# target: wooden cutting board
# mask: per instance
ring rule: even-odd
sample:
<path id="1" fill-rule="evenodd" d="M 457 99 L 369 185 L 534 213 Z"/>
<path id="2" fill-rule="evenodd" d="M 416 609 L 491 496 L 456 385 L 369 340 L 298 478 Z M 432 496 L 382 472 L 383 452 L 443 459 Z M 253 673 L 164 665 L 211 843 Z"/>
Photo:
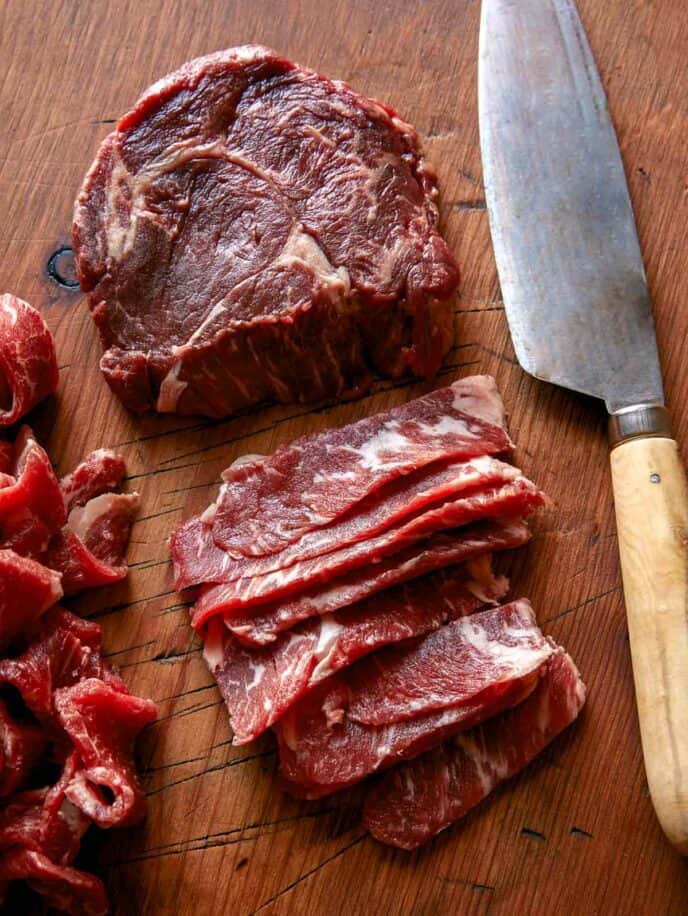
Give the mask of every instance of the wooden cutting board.
<path id="1" fill-rule="evenodd" d="M 141 742 L 150 813 L 144 827 L 120 833 L 89 835 L 84 860 L 105 878 L 115 914 L 412 914 L 685 913 L 688 896 L 688 868 L 664 841 L 653 816 L 642 768 L 617 559 L 603 415 L 600 405 L 528 379 L 516 364 L 500 299 L 481 184 L 475 87 L 479 10 L 478 0 L 347 0 L 167 0 L 160 2 L 4 0 L 0 13 L 0 285 L 39 306 L 56 335 L 62 378 L 58 399 L 37 410 L 34 422 L 62 474 L 90 449 L 111 445 L 127 457 L 130 487 L 142 495 L 142 510 L 133 531 L 129 582 L 85 597 L 77 608 L 103 623 L 105 647 L 133 691 L 157 700 L 161 717 Z M 193 56 L 247 41 L 259 41 L 389 103 L 419 128 L 442 183 L 444 230 L 462 265 L 463 283 L 456 305 L 456 342 L 438 382 L 479 371 L 495 373 L 509 409 L 519 464 L 550 493 L 555 506 L 539 516 L 534 541 L 510 561 L 514 595 L 530 596 L 545 630 L 570 649 L 590 688 L 584 717 L 523 775 L 425 849 L 412 855 L 382 848 L 363 833 L 353 811 L 329 799 L 305 805 L 283 797 L 277 788 L 275 747 L 266 739 L 248 748 L 232 748 L 227 718 L 188 624 L 186 608 L 172 588 L 165 541 L 173 525 L 210 501 L 222 468 L 243 452 L 268 452 L 301 433 L 354 420 L 421 393 L 423 385 L 384 382 L 360 402 L 316 408 L 267 408 L 221 422 L 154 416 L 134 419 L 116 402 L 99 375 L 97 335 L 80 294 L 49 277 L 50 256 L 69 245 L 72 200 L 102 137 L 149 83 Z M 668 395 L 681 445 L 688 445 L 687 307 L 688 226 L 688 20 L 682 0 L 580 0 L 581 13 L 606 86 L 625 161 L 653 296 Z M 51 260 L 54 272 L 70 281 L 69 251 Z"/>

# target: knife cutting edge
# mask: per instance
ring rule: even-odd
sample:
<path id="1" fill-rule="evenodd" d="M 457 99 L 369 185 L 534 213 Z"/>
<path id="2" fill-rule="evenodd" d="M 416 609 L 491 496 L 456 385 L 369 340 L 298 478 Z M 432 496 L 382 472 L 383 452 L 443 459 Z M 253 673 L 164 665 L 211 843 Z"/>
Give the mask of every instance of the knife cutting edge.
<path id="1" fill-rule="evenodd" d="M 623 583 L 645 767 L 652 801 L 665 834 L 681 853 L 688 854 L 688 486 L 666 411 L 650 300 L 623 165 L 604 90 L 573 0 L 482 0 L 479 63 L 479 107 L 481 151 L 491 233 L 508 322 L 519 363 L 533 376 L 604 400 L 609 414 L 610 456 Z"/>

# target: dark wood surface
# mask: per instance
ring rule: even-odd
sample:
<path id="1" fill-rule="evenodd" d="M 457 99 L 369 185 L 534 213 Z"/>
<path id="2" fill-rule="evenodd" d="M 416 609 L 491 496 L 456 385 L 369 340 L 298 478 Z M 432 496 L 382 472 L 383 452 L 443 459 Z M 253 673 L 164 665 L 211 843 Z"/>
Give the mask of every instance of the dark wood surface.
<path id="1" fill-rule="evenodd" d="M 93 835 L 86 856 L 108 883 L 114 914 L 410 914 L 685 913 L 688 907 L 688 867 L 665 843 L 653 815 L 643 774 L 617 559 L 603 414 L 600 406 L 525 377 L 513 358 L 493 260 L 481 181 L 475 88 L 479 10 L 478 0 L 350 0 L 107 2 L 7 0 L 0 7 L 0 289 L 14 292 L 40 307 L 56 335 L 62 379 L 58 398 L 36 411 L 35 424 L 62 473 L 89 449 L 107 444 L 123 452 L 144 505 L 133 532 L 129 583 L 86 597 L 78 606 L 101 621 L 108 652 L 133 690 L 160 702 L 160 719 L 141 743 L 150 814 L 145 825 L 129 832 Z M 46 266 L 51 254 L 68 244 L 73 198 L 102 137 L 149 83 L 193 56 L 247 41 L 259 41 L 391 104 L 418 127 L 442 182 L 444 227 L 464 272 L 457 310 L 456 342 L 439 381 L 478 371 L 495 373 L 508 406 L 520 464 L 551 495 L 554 506 L 538 518 L 534 542 L 510 561 L 514 595 L 530 596 L 544 628 L 571 650 L 590 688 L 584 717 L 524 774 L 423 851 L 410 855 L 385 849 L 363 834 L 352 809 L 329 800 L 305 805 L 287 799 L 276 789 L 276 755 L 268 739 L 248 748 L 231 748 L 228 721 L 172 585 L 164 541 L 175 522 L 209 502 L 221 469 L 242 452 L 265 452 L 303 432 L 355 419 L 418 394 L 422 385 L 380 383 L 373 394 L 355 403 L 319 408 L 268 408 L 222 422 L 127 415 L 99 377 L 97 337 L 81 295 L 50 280 Z M 681 444 L 687 446 L 686 299 L 688 200 L 688 18 L 683 0 L 580 0 L 581 13 L 607 89 L 625 161 L 653 297 L 668 394 Z M 57 267 L 68 274 L 68 256 Z"/>

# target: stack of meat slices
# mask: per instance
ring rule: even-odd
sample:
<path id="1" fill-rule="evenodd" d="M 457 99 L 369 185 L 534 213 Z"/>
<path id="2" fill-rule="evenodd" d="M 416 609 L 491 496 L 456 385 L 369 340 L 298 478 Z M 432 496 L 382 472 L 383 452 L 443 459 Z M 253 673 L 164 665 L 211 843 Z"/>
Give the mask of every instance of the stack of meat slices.
<path id="1" fill-rule="evenodd" d="M 121 579 L 127 574 L 125 553 L 138 496 L 119 492 L 126 471 L 123 459 L 106 449 L 96 450 L 63 479 L 57 480 L 49 458 L 28 426 L 21 426 L 13 442 L 0 440 L 0 814 L 0 905 L 14 912 L 22 911 L 8 885 L 21 879 L 43 896 L 50 907 L 71 913 L 93 916 L 107 912 L 106 892 L 99 878 L 72 867 L 84 833 L 92 823 L 106 828 L 133 824 L 144 815 L 145 800 L 134 765 L 134 742 L 140 730 L 157 716 L 153 702 L 135 697 L 102 658 L 100 625 L 79 618 L 56 603 L 64 596 Z M 57 385 L 57 364 L 52 336 L 34 308 L 10 295 L 0 296 L 0 426 L 13 424 Z"/>
<path id="2" fill-rule="evenodd" d="M 228 468 L 216 501 L 201 515 L 182 523 L 170 540 L 177 588 L 200 587 L 191 620 L 204 639 L 204 654 L 230 711 L 235 744 L 247 744 L 272 726 L 277 734 L 283 785 L 295 797 L 317 798 L 350 786 L 379 771 L 394 767 L 376 784 L 363 814 L 370 831 L 383 841 L 411 849 L 453 822 L 503 779 L 516 772 L 578 714 L 585 690 L 570 657 L 539 631 L 533 610 L 525 599 L 500 606 L 509 584 L 492 570 L 491 554 L 524 544 L 530 536 L 524 518 L 545 501 L 541 491 L 503 458 L 513 448 L 505 427 L 503 406 L 493 378 L 472 377 L 350 426 L 295 441 L 268 457 L 248 456 Z"/>

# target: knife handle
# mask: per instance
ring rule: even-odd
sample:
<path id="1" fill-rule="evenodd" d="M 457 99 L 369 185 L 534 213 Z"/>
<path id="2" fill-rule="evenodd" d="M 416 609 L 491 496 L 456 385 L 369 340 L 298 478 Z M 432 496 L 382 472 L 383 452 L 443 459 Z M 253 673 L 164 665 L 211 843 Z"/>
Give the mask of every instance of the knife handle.
<path id="1" fill-rule="evenodd" d="M 619 442 L 612 450 L 610 455 L 622 575 L 639 720 L 647 781 L 656 813 L 666 836 L 682 855 L 688 855 L 688 487 L 685 470 L 675 441 L 670 437 L 644 437 Z"/>

